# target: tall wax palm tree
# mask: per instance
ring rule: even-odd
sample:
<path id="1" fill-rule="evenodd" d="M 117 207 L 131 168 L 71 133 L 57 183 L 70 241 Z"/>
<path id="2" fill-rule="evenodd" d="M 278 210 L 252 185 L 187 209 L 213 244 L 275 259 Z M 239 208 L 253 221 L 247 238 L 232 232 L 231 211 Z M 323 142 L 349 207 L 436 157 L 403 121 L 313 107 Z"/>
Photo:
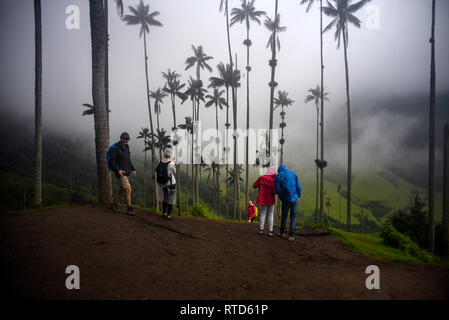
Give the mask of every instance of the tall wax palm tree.
<path id="1" fill-rule="evenodd" d="M 265 27 L 271 32 L 271 34 L 267 44 L 267 49 L 269 46 L 272 52 L 272 57 L 269 63 L 271 70 L 271 79 L 269 84 L 270 88 L 270 98 L 269 121 L 269 135 L 268 146 L 266 150 L 268 157 L 271 153 L 272 140 L 271 131 L 273 128 L 274 97 L 274 92 L 277 85 L 275 81 L 275 72 L 277 63 L 276 56 L 276 51 L 280 51 L 280 41 L 278 33 L 283 32 L 288 28 L 280 26 L 280 14 L 278 14 L 278 0 L 275 0 L 275 16 L 274 20 L 268 17 L 267 18 L 264 23 Z"/>
<path id="2" fill-rule="evenodd" d="M 241 4 L 241 8 L 233 8 L 231 13 L 232 17 L 231 22 L 231 26 L 238 22 L 241 23 L 245 22 L 246 25 L 247 37 L 244 42 L 244 44 L 247 48 L 247 64 L 246 68 L 247 92 L 247 118 L 246 125 L 247 133 L 249 130 L 250 108 L 250 96 L 249 89 L 250 73 L 251 69 L 249 61 L 250 61 L 249 49 L 252 43 L 249 37 L 250 21 L 256 22 L 260 25 L 261 23 L 259 17 L 267 13 L 263 11 L 256 11 L 254 4 L 255 0 L 242 0 Z M 249 157 L 249 139 L 247 134 L 246 139 L 246 145 L 245 158 L 246 166 L 245 170 L 246 178 L 245 203 L 248 203 L 249 183 L 249 165 L 248 161 Z"/>
<path id="3" fill-rule="evenodd" d="M 212 172 L 216 178 L 216 183 L 214 182 L 214 190 L 217 194 L 218 201 L 218 210 L 220 210 L 220 186 L 219 181 L 220 171 L 219 173 L 220 168 L 219 161 L 220 163 L 219 154 L 220 156 L 219 145 L 220 142 L 219 137 L 219 124 L 218 109 L 222 110 L 225 105 L 227 108 L 227 102 L 222 96 L 225 91 L 218 88 L 220 87 L 214 87 L 213 95 L 207 95 L 206 98 L 208 100 L 205 105 L 206 108 L 213 106 L 215 106 L 216 124 L 216 128 L 217 134 L 216 138 L 217 152 L 217 156 L 212 166 Z M 218 216 L 220 216 L 220 212 L 218 212 Z M 215 192 L 214 195 L 215 198 Z"/>
<path id="4" fill-rule="evenodd" d="M 324 159 L 324 103 L 325 99 L 322 91 L 321 93 L 321 129 L 321 149 L 320 170 L 321 174 L 320 181 L 320 217 L 324 216 L 323 215 L 324 209 L 324 195 L 323 191 L 324 187 L 324 169 L 327 165 L 327 163 Z M 320 0 L 320 64 L 321 84 L 320 88 L 324 88 L 324 67 L 323 44 L 323 0 Z M 309 12 L 315 0 L 301 0 L 301 5 L 308 3 L 307 10 L 305 11 Z M 317 158 L 318 161 L 318 155 Z M 317 213 L 316 216 L 317 219 Z"/>
<path id="5" fill-rule="evenodd" d="M 141 128 L 141 132 L 140 130 L 138 137 L 137 135 L 137 139 L 143 139 L 144 141 L 144 190 L 144 199 L 145 207 L 147 207 L 147 201 L 146 197 L 147 193 L 147 172 L 146 174 L 147 166 L 147 147 L 149 140 L 150 136 L 150 132 L 149 128 Z"/>
<path id="6" fill-rule="evenodd" d="M 224 11 L 226 22 L 227 39 L 228 47 L 229 62 L 231 74 L 234 74 L 234 69 L 235 69 L 232 55 L 230 35 L 229 14 L 229 0 L 220 0 L 220 11 Z M 236 87 L 231 87 L 232 102 L 232 106 L 234 114 L 234 116 L 237 112 L 237 98 Z M 236 147 L 236 140 L 234 137 L 234 163 L 235 161 L 237 145 Z M 235 163 L 234 164 L 235 171 L 239 174 L 239 172 L 236 168 L 237 164 Z M 237 126 L 235 122 L 234 127 Z M 235 207 L 235 200 L 234 202 L 234 209 Z M 228 181 L 228 179 L 225 180 Z M 227 209 L 228 211 L 228 206 Z"/>
<path id="7" fill-rule="evenodd" d="M 431 65 L 430 88 L 430 96 L 429 133 L 429 183 L 428 194 L 429 202 L 428 206 L 429 214 L 429 248 L 432 253 L 434 253 L 435 245 L 434 213 L 434 194 L 435 162 L 435 116 L 436 94 L 436 74 L 435 51 L 435 19 L 436 1 L 432 0 L 432 18 L 431 37 L 430 41 L 431 45 Z"/>
<path id="8" fill-rule="evenodd" d="M 187 133 L 187 139 L 190 137 L 192 137 L 193 129 L 193 122 L 191 117 L 185 117 L 185 123 L 178 125 L 178 128 L 186 131 Z M 186 164 L 187 180 L 189 177 L 189 161 L 188 160 Z M 188 213 L 189 204 L 188 203 L 188 198 L 186 194 L 186 209 Z M 193 199 L 193 181 L 192 183 L 192 201 Z M 193 145 L 192 141 L 191 143 L 190 141 L 191 145 Z M 193 175 L 192 177 L 192 182 L 193 180 Z M 187 152 L 188 154 L 188 149 Z M 193 151 L 192 154 L 193 156 Z"/>
<path id="9" fill-rule="evenodd" d="M 41 12 L 41 0 L 34 0 L 35 35 L 35 141 L 34 145 L 35 149 L 34 178 L 34 206 L 41 206 L 42 202 L 42 135 L 41 131 L 42 123 L 42 35 Z"/>
<path id="10" fill-rule="evenodd" d="M 229 64 L 225 66 L 221 61 L 217 66 L 217 69 L 219 73 L 219 77 L 209 77 L 210 83 L 209 87 L 218 88 L 224 86 L 226 89 L 226 117 L 225 130 L 229 129 L 230 125 L 229 120 L 229 88 L 233 89 L 232 88 L 232 75 L 233 75 L 231 66 Z M 226 159 L 226 176 L 225 180 L 226 186 L 226 193 L 225 197 L 226 203 L 226 216 L 229 220 L 229 185 L 228 180 L 229 168 L 229 164 Z M 222 162 L 224 162 L 227 157 L 229 151 L 227 135 L 225 133 L 225 139 L 222 153 L 223 157 Z"/>
<path id="11" fill-rule="evenodd" d="M 157 11 L 150 13 L 150 9 L 149 5 L 145 5 L 142 0 L 140 0 L 139 4 L 135 7 L 129 6 L 129 10 L 131 11 L 132 15 L 127 15 L 122 19 L 129 25 L 140 25 L 139 38 L 143 35 L 144 49 L 145 74 L 146 78 L 146 88 L 147 100 L 150 124 L 152 156 L 151 155 L 152 163 L 151 170 L 152 174 L 152 178 L 154 183 L 156 204 L 157 202 L 157 186 L 153 168 L 155 164 L 154 133 L 152 117 L 150 95 L 149 85 L 148 66 L 147 43 L 146 37 L 150 30 L 150 26 L 162 26 L 162 23 L 155 19 L 160 13 Z"/>
<path id="12" fill-rule="evenodd" d="M 206 69 L 210 72 L 212 72 L 212 69 L 207 62 L 214 58 L 207 55 L 204 51 L 201 45 L 197 47 L 191 45 L 192 49 L 194 53 L 194 55 L 186 59 L 185 64 L 186 64 L 185 71 L 196 65 L 196 78 L 197 82 L 196 83 L 198 87 L 202 87 L 202 82 L 200 76 L 200 69 Z M 199 200 L 199 190 L 198 171 L 199 167 L 195 165 L 195 181 L 196 189 L 195 196 L 197 203 Z M 194 121 L 199 121 L 199 100 L 197 96 L 196 111 L 196 117 L 193 118 Z M 196 92 L 200 95 L 200 90 Z"/>
<path id="13" fill-rule="evenodd" d="M 105 37 L 105 14 L 102 0 L 89 0 L 90 10 L 91 41 L 92 55 L 92 92 L 94 111 L 95 142 L 98 186 L 99 202 L 103 204 L 107 204 L 111 201 L 112 193 L 111 177 L 107 165 L 105 156 L 109 146 L 109 136 L 108 115 L 106 103 L 105 86 L 105 48 L 106 44 Z"/>
<path id="14" fill-rule="evenodd" d="M 161 153 L 167 150 L 172 150 L 172 142 L 170 137 L 167 133 L 165 129 L 157 129 L 157 133 L 154 135 L 155 147 L 160 150 Z"/>
<path id="15" fill-rule="evenodd" d="M 212 72 L 212 69 L 207 62 L 209 60 L 213 59 L 213 57 L 209 56 L 203 51 L 203 47 L 201 45 L 197 47 L 196 47 L 192 45 L 192 49 L 194 53 L 194 55 L 190 57 L 187 58 L 185 62 L 186 65 L 185 70 L 187 70 L 192 67 L 196 65 L 196 80 L 200 81 L 201 80 L 200 75 L 200 70 L 205 68 L 210 72 Z"/>
<path id="16" fill-rule="evenodd" d="M 196 85 L 197 80 L 194 80 L 191 76 L 188 84 L 187 89 L 184 94 L 186 99 L 182 101 L 182 104 L 190 98 L 192 105 L 192 117 L 185 117 L 186 122 L 185 126 L 181 125 L 178 127 L 182 128 L 187 129 L 187 121 L 189 121 L 189 126 L 191 126 L 190 135 L 191 139 L 190 140 L 190 156 L 191 172 L 192 176 L 191 179 L 192 207 L 195 202 L 195 194 L 196 194 L 195 190 L 194 167 L 194 140 L 193 136 L 194 130 L 194 123 L 196 106 L 195 101 L 196 103 L 196 89 L 197 83 Z M 188 165 L 187 168 L 188 170 Z"/>
<path id="17" fill-rule="evenodd" d="M 155 91 L 150 91 L 150 97 L 154 99 L 154 111 L 156 115 L 157 119 L 157 129 L 160 129 L 159 114 L 160 116 L 161 110 L 161 105 L 163 102 L 163 100 L 168 94 L 164 92 L 161 88 L 159 88 Z"/>
<path id="18" fill-rule="evenodd" d="M 167 72 L 162 72 L 162 76 L 166 81 L 163 91 L 170 95 L 171 99 L 172 106 L 173 118 L 174 123 L 172 128 L 174 131 L 177 129 L 176 118 L 176 97 L 180 98 L 181 100 L 185 100 L 186 98 L 184 94 L 181 90 L 185 87 L 185 84 L 180 82 L 181 81 L 177 79 L 181 76 L 174 71 L 172 72 L 169 68 Z"/>
<path id="19" fill-rule="evenodd" d="M 294 102 L 294 100 L 293 100 L 288 97 L 288 93 L 285 91 L 278 91 L 278 98 L 275 98 L 274 101 L 275 109 L 280 108 L 278 107 L 282 108 L 280 113 L 282 121 L 280 125 L 281 131 L 281 140 L 279 141 L 281 145 L 281 154 L 280 163 L 283 164 L 284 142 L 285 144 L 284 134 L 284 130 L 286 126 L 285 119 L 285 112 L 284 108 L 287 107 L 291 106 Z"/>
<path id="20" fill-rule="evenodd" d="M 341 38 L 343 38 L 344 58 L 345 64 L 346 86 L 347 109 L 348 127 L 348 161 L 347 184 L 347 229 L 350 230 L 351 224 L 351 211 L 352 189 L 352 135 L 351 112 L 349 78 L 349 71 L 347 51 L 348 45 L 348 22 L 358 28 L 361 28 L 361 22 L 354 14 L 367 4 L 371 0 L 361 0 L 353 4 L 351 0 L 333 0 L 333 4 L 331 1 L 327 1 L 328 6 L 322 8 L 324 14 L 329 17 L 333 18 L 332 22 L 322 31 L 325 32 L 331 30 L 334 26 L 336 30 L 334 36 L 337 43 L 337 48 L 339 48 L 341 43 Z"/>
<path id="21" fill-rule="evenodd" d="M 309 102 L 314 101 L 317 112 L 317 129 L 316 152 L 316 157 L 315 161 L 316 165 L 316 196 L 315 219 L 315 223 L 318 223 L 318 219 L 320 222 L 322 218 L 322 213 L 320 209 L 319 220 L 318 217 L 318 201 L 319 193 L 321 199 L 321 191 L 318 190 L 323 190 L 323 185 L 320 189 L 319 178 L 319 170 L 323 171 L 324 167 L 322 164 L 322 160 L 319 159 L 319 126 L 323 127 L 324 123 L 319 120 L 320 109 L 319 105 L 322 98 L 323 99 L 329 101 L 328 97 L 327 99 L 328 92 L 322 92 L 321 88 L 318 84 L 315 89 L 312 88 L 308 90 L 309 94 L 305 97 L 305 103 Z M 323 139 L 321 142 L 321 147 L 323 144 Z M 323 130 L 321 135 L 323 135 Z"/>
<path id="22" fill-rule="evenodd" d="M 235 89 L 240 86 L 240 70 L 235 70 L 228 63 L 226 66 L 222 63 L 220 63 L 216 66 L 219 72 L 219 77 L 210 77 L 210 87 L 214 87 L 225 86 L 226 90 L 226 100 L 227 104 L 226 113 L 226 121 L 225 125 L 226 129 L 230 129 L 229 108 L 230 105 L 229 100 L 229 91 L 231 91 L 233 111 L 235 116 L 235 111 L 234 105 L 236 104 L 236 100 Z M 228 181 L 229 169 L 229 160 L 228 162 L 229 154 L 229 142 L 225 133 L 225 146 L 223 149 L 223 155 L 226 166 L 226 209 L 228 219 L 229 217 L 229 185 Z"/>
<path id="23" fill-rule="evenodd" d="M 218 109 L 223 110 L 224 107 L 227 107 L 227 103 L 226 99 L 222 97 L 225 91 L 221 90 L 217 87 L 215 87 L 212 95 L 206 95 L 207 103 L 206 101 L 205 107 L 208 108 L 212 106 L 216 107 L 215 108 L 215 117 L 216 123 L 217 139 L 219 136 L 219 125 L 218 127 L 219 120 L 218 113 Z"/>
<path id="24" fill-rule="evenodd" d="M 197 122 L 199 118 L 199 104 L 200 100 L 204 102 L 204 97 L 207 90 L 204 89 L 201 80 L 194 80 L 191 76 L 188 82 L 188 88 L 184 94 L 186 98 L 182 103 L 184 103 L 189 97 L 192 102 L 192 119 L 196 119 Z M 197 145 L 194 149 L 194 141 L 198 141 L 198 136 L 194 139 L 193 135 L 198 133 L 194 129 L 192 132 L 192 145 L 191 143 L 192 153 L 191 157 L 192 163 L 192 179 L 194 182 L 192 186 L 192 192 L 194 196 L 194 201 L 197 202 L 199 201 L 199 191 L 198 170 L 198 166 L 193 164 L 200 161 L 200 157 L 197 153 L 199 148 Z M 193 172 L 195 168 L 195 173 Z M 195 122 L 192 123 L 195 124 Z"/>

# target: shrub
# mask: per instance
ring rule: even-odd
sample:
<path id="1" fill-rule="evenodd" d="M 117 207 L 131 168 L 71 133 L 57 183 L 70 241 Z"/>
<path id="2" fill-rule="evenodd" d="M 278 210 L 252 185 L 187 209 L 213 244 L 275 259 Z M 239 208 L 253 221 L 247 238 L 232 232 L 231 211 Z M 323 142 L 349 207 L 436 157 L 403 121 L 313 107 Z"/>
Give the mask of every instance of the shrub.
<path id="1" fill-rule="evenodd" d="M 324 219 L 322 224 L 326 227 L 331 227 L 331 223 L 327 215 L 326 215 Z"/>
<path id="2" fill-rule="evenodd" d="M 407 210 L 400 210 L 394 213 L 388 217 L 387 222 L 393 226 L 399 232 L 408 236 L 422 248 L 427 248 L 428 246 L 427 240 L 428 230 L 428 222 L 427 213 L 424 209 L 425 205 L 417 195 L 415 198 L 414 206 Z"/>
<path id="3" fill-rule="evenodd" d="M 406 235 L 400 233 L 391 223 L 387 223 L 382 226 L 380 236 L 385 244 L 392 246 L 401 250 L 411 255 L 420 259 L 420 260 L 427 261 L 428 257 L 424 251 L 414 242 Z"/>
<path id="4" fill-rule="evenodd" d="M 191 216 L 205 218 L 206 216 L 206 208 L 202 205 L 199 203 L 195 203 L 193 207 L 189 208 L 189 212 Z"/>

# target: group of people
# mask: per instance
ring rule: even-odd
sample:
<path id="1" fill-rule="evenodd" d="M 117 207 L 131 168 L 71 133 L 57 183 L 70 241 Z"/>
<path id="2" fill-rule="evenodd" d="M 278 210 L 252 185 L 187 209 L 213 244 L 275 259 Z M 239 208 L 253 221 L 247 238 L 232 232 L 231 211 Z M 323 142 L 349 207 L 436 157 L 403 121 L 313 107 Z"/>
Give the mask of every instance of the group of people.
<path id="1" fill-rule="evenodd" d="M 257 200 L 257 205 L 261 207 L 260 214 L 260 234 L 264 233 L 265 220 L 268 216 L 268 236 L 274 236 L 273 227 L 275 198 L 276 194 L 282 203 L 281 210 L 282 212 L 280 234 L 281 237 L 286 237 L 285 232 L 289 211 L 291 216 L 288 240 L 294 240 L 296 226 L 297 202 L 301 195 L 301 186 L 298 177 L 294 172 L 290 171 L 283 165 L 280 165 L 276 173 L 275 167 L 269 167 L 264 175 L 261 176 L 254 182 L 253 187 L 259 189 Z M 114 211 L 118 210 L 118 201 L 125 192 L 127 204 L 127 214 L 134 215 L 134 210 L 131 204 L 131 194 L 132 190 L 128 178 L 131 174 L 136 177 L 136 170 L 132 163 L 128 144 L 130 137 L 128 133 L 124 132 L 120 135 L 120 140 L 109 148 L 107 156 L 107 161 L 109 169 L 114 172 L 120 187 L 114 195 L 113 200 L 109 207 Z M 163 217 L 170 219 L 173 207 L 176 203 L 176 168 L 174 160 L 171 159 L 171 153 L 166 151 L 156 169 L 157 182 L 159 187 L 158 197 L 158 201 L 162 202 L 162 209 Z M 257 214 L 257 209 L 255 204 L 249 200 L 248 213 L 248 222 L 252 222 Z"/>
<path id="2" fill-rule="evenodd" d="M 118 211 L 118 202 L 120 198 L 124 193 L 126 194 L 127 210 L 128 215 L 135 215 L 131 202 L 131 194 L 132 190 L 128 178 L 131 174 L 136 177 L 136 170 L 133 165 L 131 160 L 129 147 L 128 143 L 130 139 L 128 132 L 123 132 L 120 137 L 120 141 L 114 144 L 109 148 L 107 156 L 107 161 L 109 169 L 114 172 L 119 184 L 119 188 L 113 196 L 113 201 L 108 207 L 114 211 Z M 162 202 L 163 217 L 170 219 L 173 207 L 176 202 L 176 167 L 169 151 L 166 151 L 156 169 L 158 186 L 158 201 Z"/>
<path id="3" fill-rule="evenodd" d="M 276 193 L 282 204 L 281 209 L 282 214 L 281 218 L 280 237 L 286 237 L 285 232 L 289 211 L 291 216 L 290 223 L 290 227 L 288 239 L 290 241 L 294 240 L 296 226 L 297 202 L 301 195 L 301 186 L 297 174 L 287 169 L 284 165 L 280 165 L 277 174 L 274 167 L 269 167 L 264 175 L 260 176 L 253 184 L 253 188 L 259 189 L 257 200 L 257 205 L 260 206 L 260 226 L 259 233 L 263 235 L 264 231 L 266 217 L 268 216 L 268 236 L 274 236 L 273 227 L 275 199 Z M 252 223 L 257 213 L 256 205 L 250 200 L 248 206 L 248 222 Z"/>

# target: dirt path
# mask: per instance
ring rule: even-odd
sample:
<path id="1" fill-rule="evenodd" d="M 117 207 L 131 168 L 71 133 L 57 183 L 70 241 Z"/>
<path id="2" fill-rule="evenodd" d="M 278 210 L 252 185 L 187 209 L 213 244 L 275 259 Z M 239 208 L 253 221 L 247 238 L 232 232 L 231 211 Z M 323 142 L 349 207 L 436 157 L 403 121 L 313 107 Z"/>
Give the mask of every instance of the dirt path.
<path id="1" fill-rule="evenodd" d="M 4 214 L 0 215 L 1 282 L 2 296 L 48 299 L 291 299 L 449 299 L 449 271 L 440 268 L 420 265 L 377 261 L 354 252 L 331 236 L 309 237 L 299 237 L 293 242 L 257 234 L 257 225 L 243 225 L 188 218 L 166 221 L 157 215 L 139 210 L 135 218 L 120 214 L 114 214 L 99 207 L 86 206 L 60 208 L 30 213 Z M 373 264 L 379 266 L 381 273 L 381 290 L 368 291 L 365 287 L 365 267 Z M 67 265 L 78 265 L 81 275 L 81 290 L 66 290 L 65 285 Z"/>

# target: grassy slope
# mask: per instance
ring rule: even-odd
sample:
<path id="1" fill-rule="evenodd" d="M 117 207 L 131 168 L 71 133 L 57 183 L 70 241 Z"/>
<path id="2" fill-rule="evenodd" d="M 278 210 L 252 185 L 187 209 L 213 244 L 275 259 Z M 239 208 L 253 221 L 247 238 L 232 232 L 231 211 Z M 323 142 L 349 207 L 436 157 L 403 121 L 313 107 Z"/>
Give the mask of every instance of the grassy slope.
<path id="1" fill-rule="evenodd" d="M 449 269 L 449 260 L 440 258 L 427 253 L 425 255 L 428 261 L 421 260 L 398 249 L 384 244 L 381 238 L 372 236 L 370 235 L 346 232 L 345 231 L 333 229 L 332 233 L 336 238 L 360 253 L 377 259 L 391 261 L 400 261 L 418 263 L 424 263 L 444 267 Z"/>

